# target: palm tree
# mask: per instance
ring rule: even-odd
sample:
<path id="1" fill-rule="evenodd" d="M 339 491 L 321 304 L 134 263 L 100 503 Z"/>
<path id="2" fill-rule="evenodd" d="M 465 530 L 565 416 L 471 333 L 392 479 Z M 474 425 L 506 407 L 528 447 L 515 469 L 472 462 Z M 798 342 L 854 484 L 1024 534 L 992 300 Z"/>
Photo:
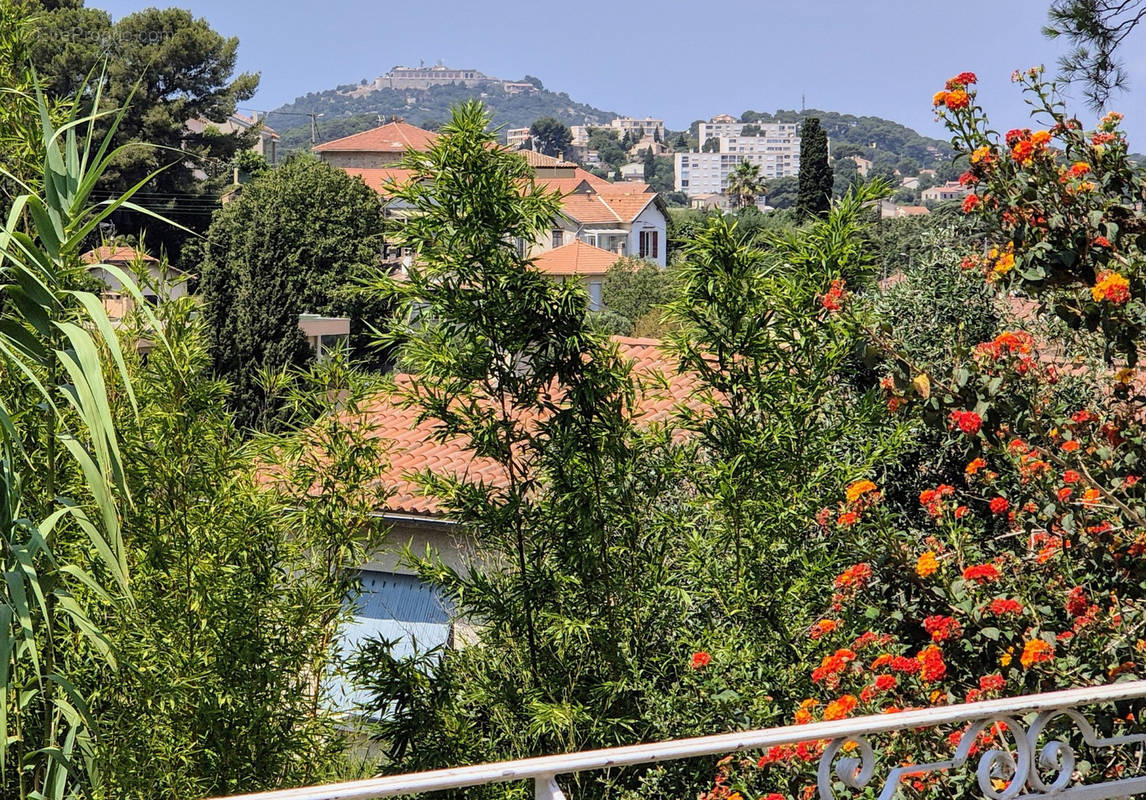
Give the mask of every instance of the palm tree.
<path id="1" fill-rule="evenodd" d="M 741 160 L 728 178 L 726 192 L 735 207 L 742 208 L 754 205 L 757 197 L 765 193 L 765 184 L 759 173 L 759 166 L 747 160 Z"/>

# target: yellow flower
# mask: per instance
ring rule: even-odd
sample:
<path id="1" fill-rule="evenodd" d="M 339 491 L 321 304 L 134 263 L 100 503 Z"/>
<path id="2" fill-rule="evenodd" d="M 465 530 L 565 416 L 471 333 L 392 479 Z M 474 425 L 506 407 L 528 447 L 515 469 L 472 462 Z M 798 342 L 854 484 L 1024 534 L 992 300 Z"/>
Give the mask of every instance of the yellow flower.
<path id="1" fill-rule="evenodd" d="M 1009 647 L 1003 654 L 1000 659 L 1000 666 L 1007 667 L 1013 662 L 1014 647 Z"/>
<path id="2" fill-rule="evenodd" d="M 918 575 L 923 578 L 928 577 L 938 570 L 939 564 L 935 555 L 932 551 L 927 551 L 918 557 L 915 569 Z"/>
<path id="3" fill-rule="evenodd" d="M 1052 139 L 1051 134 L 1045 130 L 1041 130 L 1034 132 L 1031 136 L 1031 142 L 1036 145 L 1045 145 Z"/>
<path id="4" fill-rule="evenodd" d="M 971 163 L 979 163 L 983 161 L 989 161 L 992 153 L 991 147 L 984 145 L 977 148 L 973 151 L 970 157 Z"/>

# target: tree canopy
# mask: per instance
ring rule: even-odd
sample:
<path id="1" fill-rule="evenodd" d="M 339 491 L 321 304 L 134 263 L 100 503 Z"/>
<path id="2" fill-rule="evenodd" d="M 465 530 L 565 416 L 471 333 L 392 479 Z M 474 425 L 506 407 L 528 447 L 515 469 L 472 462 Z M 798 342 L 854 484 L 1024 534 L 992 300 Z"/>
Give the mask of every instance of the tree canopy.
<path id="1" fill-rule="evenodd" d="M 552 117 L 545 117 L 537 120 L 530 126 L 530 133 L 533 138 L 538 150 L 547 155 L 557 157 L 567 155 L 569 147 L 572 141 L 572 133 L 569 126 Z"/>
<path id="2" fill-rule="evenodd" d="M 41 2 L 34 10 L 31 57 L 51 96 L 61 98 L 74 95 L 92 71 L 98 74 L 106 58 L 105 108 L 127 106 L 126 114 L 111 143 L 136 145 L 122 152 L 100 182 L 101 196 L 108 197 L 138 183 L 162 165 L 168 168 L 148 183 L 138 196 L 142 204 L 193 230 L 204 231 L 217 204 L 218 188 L 229 179 L 229 165 L 235 152 L 251 145 L 251 135 L 221 134 L 210 126 L 202 134 L 188 131 L 187 122 L 198 118 L 221 124 L 236 111 L 237 104 L 252 97 L 259 82 L 257 73 L 235 74 L 238 38 L 221 36 L 204 20 L 185 10 L 150 8 L 126 15 L 113 23 L 109 13 L 74 3 Z M 121 210 L 112 217 L 118 234 L 137 234 L 150 224 L 147 217 Z M 151 241 L 175 247 L 184 238 L 175 228 L 155 226 Z"/>
<path id="3" fill-rule="evenodd" d="M 210 350 L 215 373 L 233 383 L 232 403 L 241 425 L 260 425 L 271 420 L 260 383 L 260 373 L 305 365 L 312 355 L 298 326 L 299 313 L 315 313 L 351 316 L 351 349 L 359 358 L 368 356 L 368 324 L 378 323 L 385 310 L 351 291 L 358 276 L 378 264 L 381 249 L 383 217 L 378 196 L 358 179 L 302 153 L 244 186 L 242 193 L 215 216 L 202 247 L 201 287 L 211 339 Z"/>

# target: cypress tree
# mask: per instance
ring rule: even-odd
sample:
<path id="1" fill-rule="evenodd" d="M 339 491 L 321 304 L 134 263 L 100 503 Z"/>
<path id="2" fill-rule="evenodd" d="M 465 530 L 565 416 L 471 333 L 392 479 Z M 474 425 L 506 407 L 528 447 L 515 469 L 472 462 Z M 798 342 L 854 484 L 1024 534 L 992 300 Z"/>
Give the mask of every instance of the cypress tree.
<path id="1" fill-rule="evenodd" d="M 800 217 L 823 216 L 829 210 L 834 178 L 829 162 L 827 136 L 816 116 L 805 119 L 802 127 L 798 181 L 798 197 L 797 206 Z"/>

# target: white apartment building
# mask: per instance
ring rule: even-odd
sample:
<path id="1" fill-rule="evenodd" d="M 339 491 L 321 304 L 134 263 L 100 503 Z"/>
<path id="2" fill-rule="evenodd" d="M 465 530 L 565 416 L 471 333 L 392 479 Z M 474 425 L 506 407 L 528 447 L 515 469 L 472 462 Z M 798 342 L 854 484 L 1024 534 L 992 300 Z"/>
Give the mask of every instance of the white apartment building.
<path id="1" fill-rule="evenodd" d="M 795 123 L 758 123 L 759 134 L 744 136 L 742 131 L 746 124 L 733 121 L 728 117 L 716 117 L 713 122 L 701 123 L 699 141 L 704 142 L 715 138 L 719 145 L 717 152 L 675 153 L 675 188 L 693 197 L 711 194 L 723 194 L 727 187 L 727 177 L 742 160 L 758 165 L 761 178 L 768 179 L 798 175 L 800 146 L 799 125 Z"/>
<path id="2" fill-rule="evenodd" d="M 609 127 L 619 131 L 622 138 L 627 132 L 634 137 L 641 135 L 655 136 L 663 141 L 665 137 L 665 127 L 663 119 L 619 117 L 609 122 Z"/>
<path id="3" fill-rule="evenodd" d="M 523 128 L 506 128 L 506 143 L 508 148 L 513 149 L 519 148 L 524 142 L 530 138 L 530 128 L 527 127 Z"/>
<path id="4" fill-rule="evenodd" d="M 795 138 L 798 143 L 799 129 L 799 123 L 744 123 L 733 121 L 726 121 L 732 118 L 724 116 L 716 118 L 712 121 L 699 123 L 698 128 L 698 141 L 702 147 L 710 138 L 733 137 L 741 137 L 744 127 L 753 126 L 759 130 L 759 136 L 768 139 L 783 139 L 787 140 Z"/>

